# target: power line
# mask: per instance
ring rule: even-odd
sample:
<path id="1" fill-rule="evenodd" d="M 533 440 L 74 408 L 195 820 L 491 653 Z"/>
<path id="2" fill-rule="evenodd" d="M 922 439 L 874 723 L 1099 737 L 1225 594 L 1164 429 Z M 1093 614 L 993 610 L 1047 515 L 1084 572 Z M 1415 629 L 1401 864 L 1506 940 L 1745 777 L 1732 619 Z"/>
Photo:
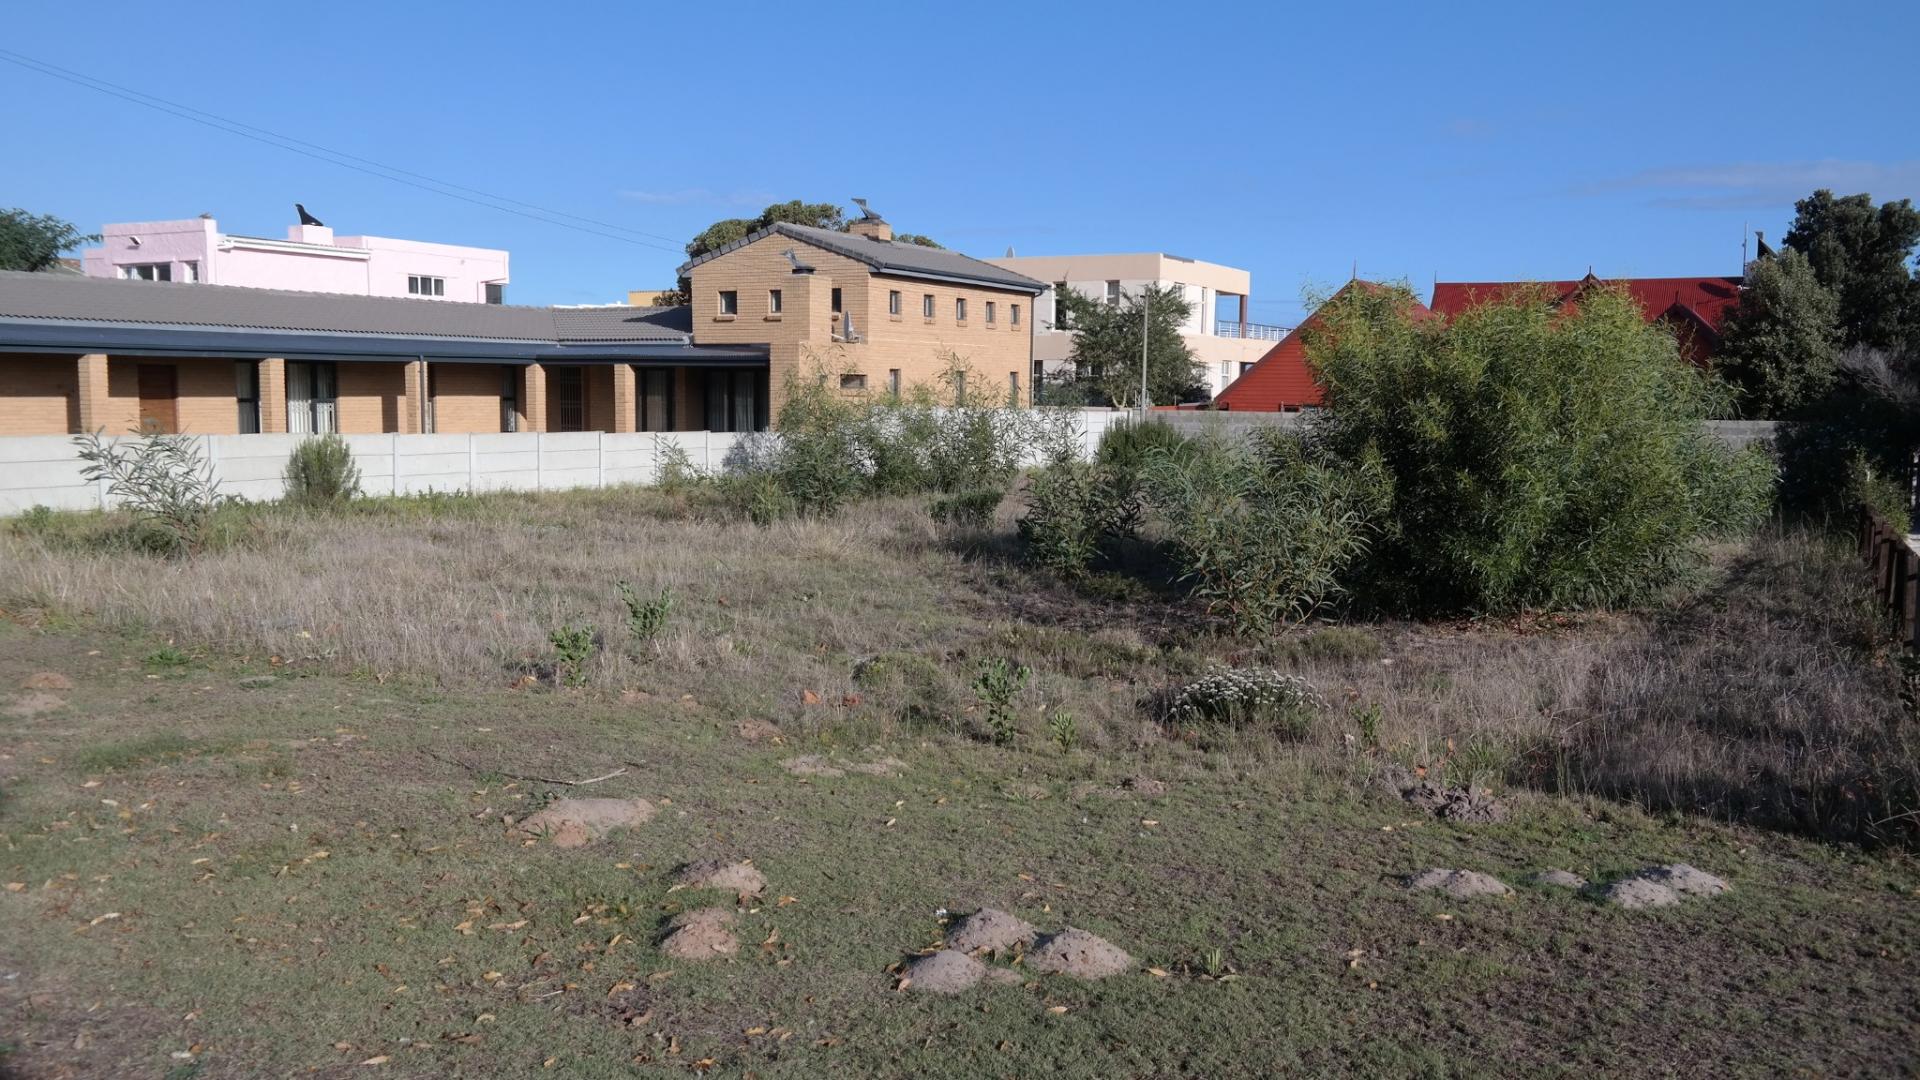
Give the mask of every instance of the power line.
<path id="1" fill-rule="evenodd" d="M 244 123 L 0 48 L 0 59 L 22 68 L 237 136 L 354 171 L 494 210 L 612 240 L 684 254 L 684 246 L 668 237 L 557 210 L 428 176 Z M 651 241 L 667 241 L 671 246 Z"/>

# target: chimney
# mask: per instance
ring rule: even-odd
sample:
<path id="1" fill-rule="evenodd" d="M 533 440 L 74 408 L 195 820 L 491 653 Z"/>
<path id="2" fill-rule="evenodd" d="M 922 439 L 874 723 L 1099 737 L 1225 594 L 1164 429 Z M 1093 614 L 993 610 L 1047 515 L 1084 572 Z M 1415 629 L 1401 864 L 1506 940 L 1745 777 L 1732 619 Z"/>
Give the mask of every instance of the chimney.
<path id="1" fill-rule="evenodd" d="M 883 219 L 876 216 L 860 218 L 849 224 L 848 229 L 850 233 L 865 236 L 878 241 L 891 241 L 893 237 L 891 226 Z"/>

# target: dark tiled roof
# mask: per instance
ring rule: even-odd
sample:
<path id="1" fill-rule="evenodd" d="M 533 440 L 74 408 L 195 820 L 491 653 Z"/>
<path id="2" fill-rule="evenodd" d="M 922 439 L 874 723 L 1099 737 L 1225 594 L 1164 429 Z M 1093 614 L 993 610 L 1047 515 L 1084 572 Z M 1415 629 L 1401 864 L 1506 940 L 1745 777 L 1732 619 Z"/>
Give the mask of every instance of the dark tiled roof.
<path id="1" fill-rule="evenodd" d="M 535 343 L 686 343 L 691 323 L 685 309 L 653 309 L 624 307 L 548 308 L 262 289 L 204 284 L 154 282 L 0 271 L 0 319 L 83 321 L 96 324 L 235 329 Z"/>
<path id="2" fill-rule="evenodd" d="M 1042 283 L 1014 272 L 952 251 L 896 241 L 877 241 L 866 236 L 786 223 L 777 223 L 684 264 L 679 270 L 683 275 L 696 266 L 775 233 L 859 261 L 878 274 L 979 284 L 1038 295 L 1047 287 Z"/>

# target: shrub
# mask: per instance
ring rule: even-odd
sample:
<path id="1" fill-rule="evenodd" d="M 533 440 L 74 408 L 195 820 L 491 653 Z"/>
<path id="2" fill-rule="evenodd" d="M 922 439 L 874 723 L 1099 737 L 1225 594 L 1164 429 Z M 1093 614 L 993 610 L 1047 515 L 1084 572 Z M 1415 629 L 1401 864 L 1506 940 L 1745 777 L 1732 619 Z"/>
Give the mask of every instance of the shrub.
<path id="1" fill-rule="evenodd" d="M 360 493 L 361 473 L 353 460 L 351 451 L 341 436 L 329 433 L 304 439 L 295 448 L 289 458 L 285 474 L 286 496 L 290 502 L 311 507 L 334 505 L 350 500 Z"/>
<path id="2" fill-rule="evenodd" d="M 1876 468 L 1864 452 L 1857 451 L 1851 461 L 1846 489 L 1848 500 L 1856 506 L 1863 506 L 1878 514 L 1892 529 L 1903 534 L 1910 531 L 1909 494 L 1904 483 Z"/>
<path id="3" fill-rule="evenodd" d="M 596 650 L 598 634 L 590 624 L 568 623 L 549 632 L 549 642 L 555 653 L 555 676 L 569 685 L 582 685 L 585 680 L 585 666 Z"/>
<path id="4" fill-rule="evenodd" d="M 1191 450 L 1191 442 L 1166 421 L 1156 420 L 1122 423 L 1109 428 L 1103 433 L 1095 455 L 1095 460 L 1101 464 L 1137 473 L 1157 454 L 1179 454 Z"/>
<path id="5" fill-rule="evenodd" d="M 763 527 L 797 512 L 797 504 L 782 485 L 778 476 L 770 472 L 756 471 L 723 477 L 720 482 L 724 503 L 754 523 Z"/>
<path id="6" fill-rule="evenodd" d="M 662 435 L 657 442 L 657 452 L 656 487 L 664 493 L 672 495 L 683 494 L 699 485 L 704 478 L 700 470 L 694 465 L 688 452 L 674 439 Z"/>
<path id="7" fill-rule="evenodd" d="M 1014 700 L 1024 689 L 1031 675 L 1031 670 L 1006 659 L 997 657 L 982 662 L 972 687 L 986 709 L 986 723 L 992 741 L 999 745 L 1012 745 L 1017 735 L 1016 717 L 1013 707 Z"/>
<path id="8" fill-rule="evenodd" d="M 1672 333 L 1647 323 L 1632 298 L 1605 288 L 1582 292 L 1575 303 L 1553 305 L 1544 293 L 1526 294 L 1476 307 L 1449 321 L 1419 318 L 1408 290 L 1352 287 L 1322 307 L 1323 328 L 1308 337 L 1309 357 L 1325 388 L 1328 407 L 1318 433 L 1333 454 L 1351 463 L 1379 462 L 1388 499 L 1382 538 L 1371 549 L 1358 578 L 1369 599 L 1398 609 L 1484 610 L 1612 604 L 1648 597 L 1699 563 L 1702 537 L 1755 520 L 1766 512 L 1768 494 L 1755 458 L 1740 458 L 1704 430 L 1703 420 L 1725 409 L 1726 390 L 1680 357 Z M 1731 470 L 1740 482 L 1719 482 Z"/>
<path id="9" fill-rule="evenodd" d="M 1028 562 L 1065 577 L 1079 577 L 1086 573 L 1098 553 L 1102 531 L 1095 466 L 1079 461 L 1061 460 L 1033 474 L 1027 493 L 1028 511 L 1016 524 Z"/>
<path id="10" fill-rule="evenodd" d="M 1378 466 L 1369 460 L 1355 467 L 1311 453 L 1301 437 L 1279 428 L 1264 428 L 1235 445 L 1213 440 L 1183 456 L 1160 455 L 1146 470 L 1146 487 L 1154 507 L 1172 523 L 1167 541 L 1184 577 L 1209 609 L 1228 618 L 1239 632 L 1253 634 L 1303 622 L 1344 593 L 1343 575 L 1365 554 L 1383 496 Z"/>
<path id="11" fill-rule="evenodd" d="M 655 597 L 642 597 L 629 582 L 621 581 L 616 584 L 621 599 L 628 612 L 628 629 L 633 639 L 642 642 L 649 642 L 657 638 L 663 630 L 674 603 L 673 594 L 671 588 L 663 588 Z"/>
<path id="12" fill-rule="evenodd" d="M 1348 626 L 1331 626 L 1314 632 L 1298 642 L 1295 649 L 1299 656 L 1310 659 L 1336 661 L 1365 661 L 1378 659 L 1384 651 L 1380 640 L 1365 630 Z"/>
<path id="13" fill-rule="evenodd" d="M 933 519 L 942 523 L 969 528 L 983 529 L 991 526 L 996 511 L 1004 497 L 1004 490 L 997 488 L 984 488 L 935 497 L 929 504 L 929 512 Z"/>
<path id="14" fill-rule="evenodd" d="M 1079 743 L 1079 734 L 1076 716 L 1071 711 L 1064 709 L 1056 709 L 1047 717 L 1047 725 L 1050 737 L 1057 747 L 1064 753 L 1071 751 Z"/>
<path id="15" fill-rule="evenodd" d="M 90 482 L 105 482 L 107 494 L 134 516 L 136 528 L 153 536 L 155 549 L 166 554 L 191 554 L 205 544 L 212 516 L 223 499 L 204 450 L 198 441 L 186 436 L 150 433 L 110 442 L 97 432 L 74 437 L 79 457 L 86 465 L 81 475 Z"/>
<path id="16" fill-rule="evenodd" d="M 1223 726 L 1238 729 L 1263 729 L 1293 740 L 1304 737 L 1313 712 L 1326 706 L 1321 696 L 1303 679 L 1268 668 L 1240 669 L 1216 666 L 1203 676 L 1181 688 L 1173 698 L 1167 712 L 1168 722 L 1179 727 Z"/>

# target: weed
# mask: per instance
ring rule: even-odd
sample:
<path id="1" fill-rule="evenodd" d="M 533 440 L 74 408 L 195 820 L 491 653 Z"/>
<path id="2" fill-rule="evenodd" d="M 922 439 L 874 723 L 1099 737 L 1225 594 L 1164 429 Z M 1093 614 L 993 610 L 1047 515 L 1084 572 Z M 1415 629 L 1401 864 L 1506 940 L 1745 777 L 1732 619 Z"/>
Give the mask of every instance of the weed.
<path id="1" fill-rule="evenodd" d="M 1004 492 L 997 488 L 983 488 L 936 497 L 928 505 L 929 514 L 935 521 L 964 528 L 984 529 L 991 525 L 996 511 L 1004 496 Z"/>
<path id="2" fill-rule="evenodd" d="M 1349 713 L 1358 730 L 1361 746 L 1370 751 L 1378 750 L 1380 746 L 1380 727 L 1383 715 L 1382 707 L 1377 703 L 1370 703 L 1363 706 L 1356 706 Z"/>
<path id="3" fill-rule="evenodd" d="M 360 493 L 361 474 L 344 439 L 337 434 L 331 433 L 302 439 L 289 456 L 285 477 L 287 499 L 291 502 L 311 507 L 331 506 L 349 501 Z"/>
<path id="4" fill-rule="evenodd" d="M 203 445 L 189 436 L 148 433 L 125 440 L 107 441 L 99 431 L 73 438 L 80 460 L 87 463 L 81 474 L 86 481 L 104 483 L 107 495 L 132 514 L 136 523 L 157 536 L 156 547 L 169 556 L 193 554 L 205 543 L 210 518 L 224 499 Z"/>
<path id="5" fill-rule="evenodd" d="M 622 601 L 628 612 L 627 624 L 631 637 L 637 642 L 650 642 L 656 639 L 663 630 L 674 603 L 672 588 L 663 588 L 656 597 L 642 597 L 629 582 L 621 581 L 616 585 Z"/>
<path id="6" fill-rule="evenodd" d="M 570 622 L 549 632 L 549 642 L 554 651 L 556 674 L 569 685 L 582 685 L 585 680 L 585 667 L 595 651 L 598 634 L 590 624 Z"/>
<path id="7" fill-rule="evenodd" d="M 1192 727 L 1219 725 L 1234 728 L 1267 730 L 1286 738 L 1299 739 L 1305 735 L 1312 712 L 1326 705 L 1317 692 L 1303 679 L 1267 668 L 1240 669 L 1216 667 L 1210 673 L 1180 689 L 1168 709 L 1168 719 L 1177 726 Z"/>
<path id="8" fill-rule="evenodd" d="M 1057 708 L 1048 715 L 1047 724 L 1051 739 L 1063 753 L 1069 752 L 1079 744 L 1079 735 L 1077 719 L 1071 711 Z"/>
<path id="9" fill-rule="evenodd" d="M 166 645 L 152 651 L 143 658 L 142 664 L 148 671 L 157 673 L 170 672 L 177 672 L 189 666 L 192 662 L 192 656 L 172 645 Z"/>
<path id="10" fill-rule="evenodd" d="M 998 745 L 1012 745 L 1017 735 L 1017 719 L 1012 704 L 1026 686 L 1031 674 L 1030 668 L 999 657 L 982 661 L 972 687 L 986 709 L 986 722 L 991 741 Z"/>
<path id="11" fill-rule="evenodd" d="M 1298 642 L 1295 648 L 1300 657 L 1313 660 L 1348 661 L 1364 661 L 1378 659 L 1384 650 L 1380 641 L 1366 630 L 1345 626 L 1331 626 L 1315 632 Z"/>

